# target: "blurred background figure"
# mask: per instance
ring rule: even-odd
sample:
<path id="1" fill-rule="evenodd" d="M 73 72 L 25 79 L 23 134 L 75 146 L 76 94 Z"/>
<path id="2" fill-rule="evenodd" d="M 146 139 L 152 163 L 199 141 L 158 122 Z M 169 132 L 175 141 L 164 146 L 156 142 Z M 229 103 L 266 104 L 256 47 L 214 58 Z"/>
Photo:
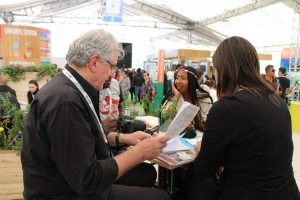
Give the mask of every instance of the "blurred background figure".
<path id="1" fill-rule="evenodd" d="M 131 82 L 129 77 L 128 76 L 128 72 L 127 70 L 123 70 L 121 74 L 121 77 L 120 82 L 119 82 L 122 93 L 124 100 L 127 100 L 129 95 L 129 91 L 131 87 Z"/>
<path id="2" fill-rule="evenodd" d="M 169 69 L 166 74 L 167 76 L 167 88 L 166 92 L 167 92 L 172 89 L 172 84 L 174 81 L 174 72 L 170 69 Z"/>
<path id="3" fill-rule="evenodd" d="M 39 90 L 39 86 L 37 81 L 35 80 L 30 80 L 28 84 L 29 90 L 27 93 L 28 103 L 31 104 L 34 98 L 38 92 Z"/>
<path id="4" fill-rule="evenodd" d="M 154 99 L 156 91 L 154 85 L 147 72 L 144 72 L 144 76 L 143 74 L 144 79 L 144 83 L 142 84 L 141 93 L 141 98 L 144 104 L 145 113 L 149 111 L 149 107 L 150 103 Z"/>
<path id="5" fill-rule="evenodd" d="M 116 71 L 112 70 L 110 75 L 103 85 L 103 89 L 99 91 L 99 111 L 100 117 L 102 121 L 106 131 L 109 133 L 111 131 L 115 131 L 117 126 L 117 121 L 122 110 L 121 103 L 123 98 L 122 97 L 119 82 L 114 78 L 115 76 L 115 72 Z"/>
<path id="6" fill-rule="evenodd" d="M 266 81 L 270 84 L 272 85 L 272 86 L 275 90 L 277 89 L 277 85 L 275 77 L 275 71 L 277 70 L 275 70 L 273 65 L 267 65 L 265 69 L 266 75 L 263 76 Z"/>
<path id="7" fill-rule="evenodd" d="M 138 67 L 137 72 L 134 77 L 135 93 L 135 102 L 140 102 L 141 98 L 141 89 L 144 82 L 143 74 L 140 68 L 139 69 Z"/>
<path id="8" fill-rule="evenodd" d="M 290 81 L 286 76 L 286 69 L 282 67 L 280 67 L 278 71 L 278 76 L 277 78 L 278 82 L 278 86 L 280 97 L 288 104 L 287 90 L 290 88 Z"/>
<path id="9" fill-rule="evenodd" d="M 213 80 L 208 80 L 207 79 L 206 84 L 209 88 L 209 89 L 208 91 L 213 100 L 213 102 L 216 102 L 218 100 L 217 95 L 216 87 L 215 85 L 215 81 Z"/>
<path id="10" fill-rule="evenodd" d="M 135 73 L 134 69 L 133 69 L 129 71 L 128 76 L 131 82 L 131 86 L 129 92 L 130 90 L 130 94 L 131 102 L 135 101 L 134 100 L 134 96 L 135 90 L 134 79 Z"/>

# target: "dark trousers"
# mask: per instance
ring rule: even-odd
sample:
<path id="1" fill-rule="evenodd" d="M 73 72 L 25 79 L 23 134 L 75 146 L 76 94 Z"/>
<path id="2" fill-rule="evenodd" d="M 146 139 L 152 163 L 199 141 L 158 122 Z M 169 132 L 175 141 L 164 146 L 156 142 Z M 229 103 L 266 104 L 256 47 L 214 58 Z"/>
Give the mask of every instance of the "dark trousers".
<path id="1" fill-rule="evenodd" d="M 112 188 L 111 195 L 109 199 L 110 200 L 171 200 L 171 198 L 166 192 L 156 188 L 146 187 L 138 187 L 119 185 L 113 185 Z"/>
<path id="2" fill-rule="evenodd" d="M 154 186 L 156 181 L 157 173 L 155 169 L 152 164 L 146 163 L 142 163 L 130 170 L 117 180 L 116 179 L 115 184 L 121 185 L 134 186 L 148 187 L 152 187 Z"/>
<path id="3" fill-rule="evenodd" d="M 73 200 L 171 200 L 171 197 L 164 191 L 156 188 L 148 187 L 127 186 L 113 184 L 108 195 L 104 197 L 100 195 L 96 195 L 78 196 L 71 198 L 66 198 L 54 199 L 57 200 L 66 200 L 64 199 Z"/>
<path id="4" fill-rule="evenodd" d="M 130 91 L 131 102 L 133 102 L 134 99 L 135 87 L 131 87 L 129 91 Z"/>
<path id="5" fill-rule="evenodd" d="M 77 196 L 71 199 L 74 200 L 130 200 L 171 200 L 171 197 L 164 191 L 153 187 L 155 183 L 157 174 L 155 168 L 151 164 L 145 163 L 141 163 L 126 173 L 115 182 L 111 187 L 109 194 L 103 195 L 105 196 L 97 195 Z M 71 198 L 63 198 L 64 200 L 67 199 L 69 200 Z"/>

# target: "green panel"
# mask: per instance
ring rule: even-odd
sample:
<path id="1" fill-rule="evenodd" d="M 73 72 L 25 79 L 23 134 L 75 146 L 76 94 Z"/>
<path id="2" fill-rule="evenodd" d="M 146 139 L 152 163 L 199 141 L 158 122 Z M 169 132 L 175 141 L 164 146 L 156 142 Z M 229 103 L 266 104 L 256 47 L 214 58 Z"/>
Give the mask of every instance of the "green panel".
<path id="1" fill-rule="evenodd" d="M 161 102 L 162 102 L 164 96 L 163 95 L 164 84 L 163 83 L 159 83 L 158 82 L 154 83 L 154 85 L 156 90 L 156 94 L 154 99 L 150 105 L 150 110 L 151 112 L 155 112 L 159 110 L 161 106 Z"/>

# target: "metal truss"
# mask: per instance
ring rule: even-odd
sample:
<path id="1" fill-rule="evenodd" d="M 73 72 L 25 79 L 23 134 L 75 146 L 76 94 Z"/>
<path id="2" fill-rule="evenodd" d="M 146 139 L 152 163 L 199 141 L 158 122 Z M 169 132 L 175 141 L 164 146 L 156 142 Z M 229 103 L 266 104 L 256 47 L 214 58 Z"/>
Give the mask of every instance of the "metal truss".
<path id="1" fill-rule="evenodd" d="M 265 7 L 272 4 L 279 2 L 281 1 L 279 0 L 254 0 L 253 2 L 247 5 L 234 9 L 225 12 L 219 15 L 213 16 L 215 17 L 208 18 L 202 21 L 194 22 L 193 26 L 194 26 L 193 30 L 200 32 L 199 34 L 206 34 L 212 32 L 214 32 L 214 36 L 219 34 L 213 30 L 209 29 L 207 25 L 215 23 L 219 21 L 222 21 L 227 19 L 233 17 L 252 11 L 259 8 Z M 164 39 L 170 37 L 170 36 L 171 35 L 167 34 L 165 35 L 161 35 L 154 39 Z M 173 36 L 177 34 L 182 34 L 179 32 L 172 32 L 171 36 Z M 219 38 L 226 38 L 226 36 L 222 35 L 219 35 Z M 203 29 L 208 29 L 210 30 L 203 31 Z"/>
<path id="2" fill-rule="evenodd" d="M 133 0 L 137 3 L 130 5 L 126 5 L 126 7 L 130 7 L 137 10 L 142 11 L 144 15 L 148 15 L 152 17 L 154 17 L 164 22 L 169 23 L 182 28 L 188 31 L 192 31 L 191 34 L 193 38 L 193 34 L 194 35 L 198 36 L 208 43 L 216 45 L 217 44 L 221 42 L 226 36 L 222 34 L 212 30 L 205 26 L 201 25 L 195 26 L 196 22 L 191 20 L 188 18 L 179 14 L 158 6 L 152 5 L 139 0 Z M 185 34 L 185 36 L 178 36 L 181 37 L 186 37 L 188 42 L 188 40 L 192 40 L 194 39 Z M 168 37 L 177 35 L 174 32 L 170 34 L 165 35 Z M 179 31 L 178 34 L 181 35 L 183 31 Z M 163 39 L 163 36 L 159 38 Z"/>
<path id="3" fill-rule="evenodd" d="M 283 0 L 253 0 L 252 3 L 246 5 L 235 9 L 229 10 L 219 15 L 213 16 L 215 17 L 208 18 L 202 21 L 196 23 L 196 26 L 200 26 L 204 25 L 206 26 L 210 24 L 217 23 L 215 22 L 221 21 L 237 16 L 253 11 L 259 8 L 265 7 L 279 2 Z"/>

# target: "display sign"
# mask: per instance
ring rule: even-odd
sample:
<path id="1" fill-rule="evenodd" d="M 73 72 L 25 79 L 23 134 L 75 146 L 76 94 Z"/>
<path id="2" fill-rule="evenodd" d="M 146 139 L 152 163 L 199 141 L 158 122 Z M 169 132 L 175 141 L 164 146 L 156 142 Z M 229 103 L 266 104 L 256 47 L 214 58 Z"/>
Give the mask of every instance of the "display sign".
<path id="1" fill-rule="evenodd" d="M 121 0 L 104 0 L 103 3 L 103 13 L 102 18 L 104 22 L 123 22 L 122 15 L 123 17 L 123 1 Z"/>
<path id="2" fill-rule="evenodd" d="M 158 76 L 157 81 L 160 83 L 164 83 L 164 65 L 165 55 L 165 51 L 163 50 L 159 50 L 158 61 Z"/>
<path id="3" fill-rule="evenodd" d="M 50 63 L 50 32 L 47 30 L 34 27 L 13 25 L 0 25 L 0 55 L 3 59 L 3 65 L 19 64 L 23 66 L 38 66 L 44 63 Z"/>

